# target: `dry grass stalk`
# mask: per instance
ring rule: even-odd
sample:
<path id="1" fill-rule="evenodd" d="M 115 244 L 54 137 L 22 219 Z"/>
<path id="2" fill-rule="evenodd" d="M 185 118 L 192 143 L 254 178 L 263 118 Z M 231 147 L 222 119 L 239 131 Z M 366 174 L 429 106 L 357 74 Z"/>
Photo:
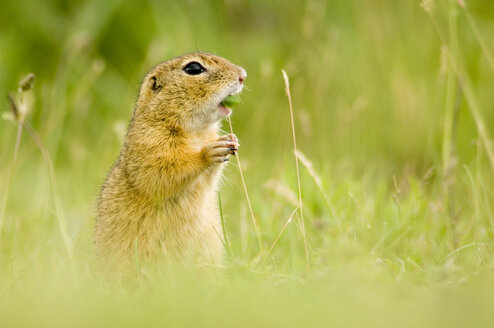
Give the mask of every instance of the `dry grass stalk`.
<path id="1" fill-rule="evenodd" d="M 9 192 L 11 179 L 16 163 L 22 134 L 22 130 L 23 122 L 16 102 L 12 93 L 9 93 L 8 96 L 9 107 L 11 111 L 8 116 L 12 118 L 17 124 L 17 131 L 16 138 L 12 160 L 9 170 L 7 174 L 4 196 L 1 204 L 0 211 L 0 237 L 2 232 L 5 221 L 5 211 L 8 199 Z"/>
<path id="2" fill-rule="evenodd" d="M 312 162 L 300 151 L 298 150 L 294 152 L 297 157 L 307 170 L 313 179 L 321 194 L 334 220 L 340 225 L 340 223 L 338 219 L 335 211 L 331 203 L 327 197 L 325 191 L 323 187 L 322 180 L 315 170 Z"/>
<path id="3" fill-rule="evenodd" d="M 11 176 L 15 165 L 19 149 L 22 130 L 26 130 L 31 137 L 42 154 L 44 160 L 48 166 L 49 174 L 49 178 L 51 190 L 54 200 L 55 209 L 59 227 L 65 247 L 72 264 L 73 252 L 73 244 L 72 239 L 69 234 L 56 179 L 53 163 L 50 154 L 43 144 L 36 132 L 29 123 L 24 120 L 27 113 L 27 107 L 23 101 L 23 94 L 33 89 L 35 78 L 34 74 L 28 74 L 19 84 L 20 99 L 17 101 L 12 93 L 8 94 L 9 107 L 11 111 L 9 118 L 15 121 L 18 125 L 17 135 L 11 167 L 8 175 L 6 189 L 0 210 L 0 234 L 5 220 L 5 211 L 10 183 Z"/>
<path id="4" fill-rule="evenodd" d="M 288 219 L 275 239 L 273 243 L 266 253 L 263 259 L 264 262 L 268 257 L 273 249 L 284 232 L 289 223 L 291 223 L 294 215 L 298 209 L 299 208 L 295 208 L 292 212 Z"/>
<path id="5" fill-rule="evenodd" d="M 300 178 L 299 166 L 298 161 L 298 157 L 295 155 L 295 159 L 297 178 L 298 190 L 299 198 L 300 220 L 301 229 L 303 237 L 304 243 L 305 255 L 308 265 L 309 263 L 309 259 L 308 246 L 303 213 L 303 207 L 301 187 Z M 296 138 L 294 122 L 293 108 L 292 103 L 288 76 L 283 69 L 282 72 L 285 84 L 285 90 L 288 98 L 290 113 L 292 133 L 294 149 L 295 154 L 297 154 Z"/>
<path id="6" fill-rule="evenodd" d="M 254 214 L 245 181 L 241 164 L 240 158 L 238 153 L 236 153 L 236 156 L 241 180 L 246 198 L 251 217 L 253 223 L 261 252 L 263 251 L 263 247 L 261 237 L 260 228 L 257 220 Z M 233 129 L 230 117 L 228 117 L 229 127 L 230 127 L 230 131 L 233 135 Z"/>

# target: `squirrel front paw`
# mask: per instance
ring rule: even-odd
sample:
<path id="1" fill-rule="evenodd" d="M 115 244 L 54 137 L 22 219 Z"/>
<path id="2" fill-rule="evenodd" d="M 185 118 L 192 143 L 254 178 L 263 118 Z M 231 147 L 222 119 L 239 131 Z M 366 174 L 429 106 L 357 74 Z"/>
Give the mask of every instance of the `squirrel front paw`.
<path id="1" fill-rule="evenodd" d="M 207 145 L 203 147 L 202 151 L 202 155 L 206 162 L 210 164 L 218 164 L 223 163 L 229 160 L 229 155 L 235 155 L 238 150 L 239 146 L 237 137 L 233 134 L 230 134 L 219 137 L 216 142 Z"/>

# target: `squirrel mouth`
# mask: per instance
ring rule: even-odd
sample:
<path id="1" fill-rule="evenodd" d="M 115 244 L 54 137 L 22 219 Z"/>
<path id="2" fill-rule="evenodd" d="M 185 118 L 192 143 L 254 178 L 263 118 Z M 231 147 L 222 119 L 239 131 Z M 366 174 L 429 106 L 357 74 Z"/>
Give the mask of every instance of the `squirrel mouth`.
<path id="1" fill-rule="evenodd" d="M 229 108 L 229 104 L 230 105 L 226 99 L 232 95 L 230 94 L 221 101 L 218 105 L 219 110 L 222 115 L 226 117 L 230 115 L 232 112 L 231 108 Z"/>
<path id="2" fill-rule="evenodd" d="M 220 113 L 225 116 L 225 117 L 230 115 L 232 111 L 232 110 L 221 103 L 218 106 Z"/>
<path id="3" fill-rule="evenodd" d="M 238 96 L 239 92 L 235 92 L 230 94 L 221 101 L 218 106 L 220 113 L 224 115 L 225 116 L 229 116 L 232 112 L 231 108 L 237 105 L 242 102 L 241 101 L 240 97 Z"/>

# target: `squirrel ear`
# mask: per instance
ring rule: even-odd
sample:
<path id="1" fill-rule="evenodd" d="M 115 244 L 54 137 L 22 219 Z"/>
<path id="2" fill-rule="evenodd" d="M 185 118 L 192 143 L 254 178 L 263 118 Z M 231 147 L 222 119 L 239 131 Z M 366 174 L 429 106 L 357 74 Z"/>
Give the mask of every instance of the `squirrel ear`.
<path id="1" fill-rule="evenodd" d="M 156 77 L 157 76 L 153 76 L 151 77 L 152 89 L 154 91 L 159 91 L 162 87 L 159 83 Z"/>

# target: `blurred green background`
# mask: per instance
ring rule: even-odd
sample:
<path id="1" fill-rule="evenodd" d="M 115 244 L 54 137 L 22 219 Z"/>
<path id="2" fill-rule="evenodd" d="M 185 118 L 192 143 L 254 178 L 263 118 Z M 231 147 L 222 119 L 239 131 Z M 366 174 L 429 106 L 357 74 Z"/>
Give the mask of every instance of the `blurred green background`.
<path id="1" fill-rule="evenodd" d="M 23 128 L 15 162 L 17 122 L 0 120 L 0 291 L 5 309 L 17 303 L 19 312 L 10 312 L 14 323 L 25 309 L 24 304 L 43 306 L 39 315 L 52 324 L 60 306 L 74 303 L 83 312 L 108 320 L 130 316 L 163 322 L 158 309 L 170 309 L 169 323 L 195 325 L 265 324 L 298 326 L 303 323 L 331 323 L 342 326 L 403 326 L 488 324 L 491 314 L 494 226 L 494 140 L 494 1 L 414 0 L 199 1 L 47 0 L 3 0 L 0 5 L 0 95 L 10 92 L 28 109 L 26 120 L 43 145 L 44 156 L 27 130 Z M 151 273 L 131 286 L 114 285 L 99 276 L 92 249 L 92 230 L 99 187 L 117 155 L 134 106 L 141 79 L 157 63 L 175 56 L 197 50 L 216 53 L 245 68 L 248 73 L 242 104 L 233 110 L 232 125 L 242 144 L 240 158 L 255 217 L 259 222 L 263 247 L 260 251 L 235 160 L 230 162 L 220 193 L 230 253 L 219 284 Z M 283 229 L 299 202 L 289 109 L 281 69 L 289 75 L 298 149 L 305 155 L 300 162 L 301 186 L 308 252 L 306 257 L 299 210 Z M 18 93 L 18 83 L 28 72 L 37 76 L 33 91 Z M 184 307 L 197 315 L 198 322 L 188 319 Z M 124 308 L 132 308 L 124 317 L 114 299 Z M 269 311 L 258 304 L 260 299 L 270 304 Z M 8 102 L 4 101 L 0 111 L 9 113 Z M 112 305 L 106 313 L 98 308 Z M 55 173 L 50 179 L 50 161 Z"/>

